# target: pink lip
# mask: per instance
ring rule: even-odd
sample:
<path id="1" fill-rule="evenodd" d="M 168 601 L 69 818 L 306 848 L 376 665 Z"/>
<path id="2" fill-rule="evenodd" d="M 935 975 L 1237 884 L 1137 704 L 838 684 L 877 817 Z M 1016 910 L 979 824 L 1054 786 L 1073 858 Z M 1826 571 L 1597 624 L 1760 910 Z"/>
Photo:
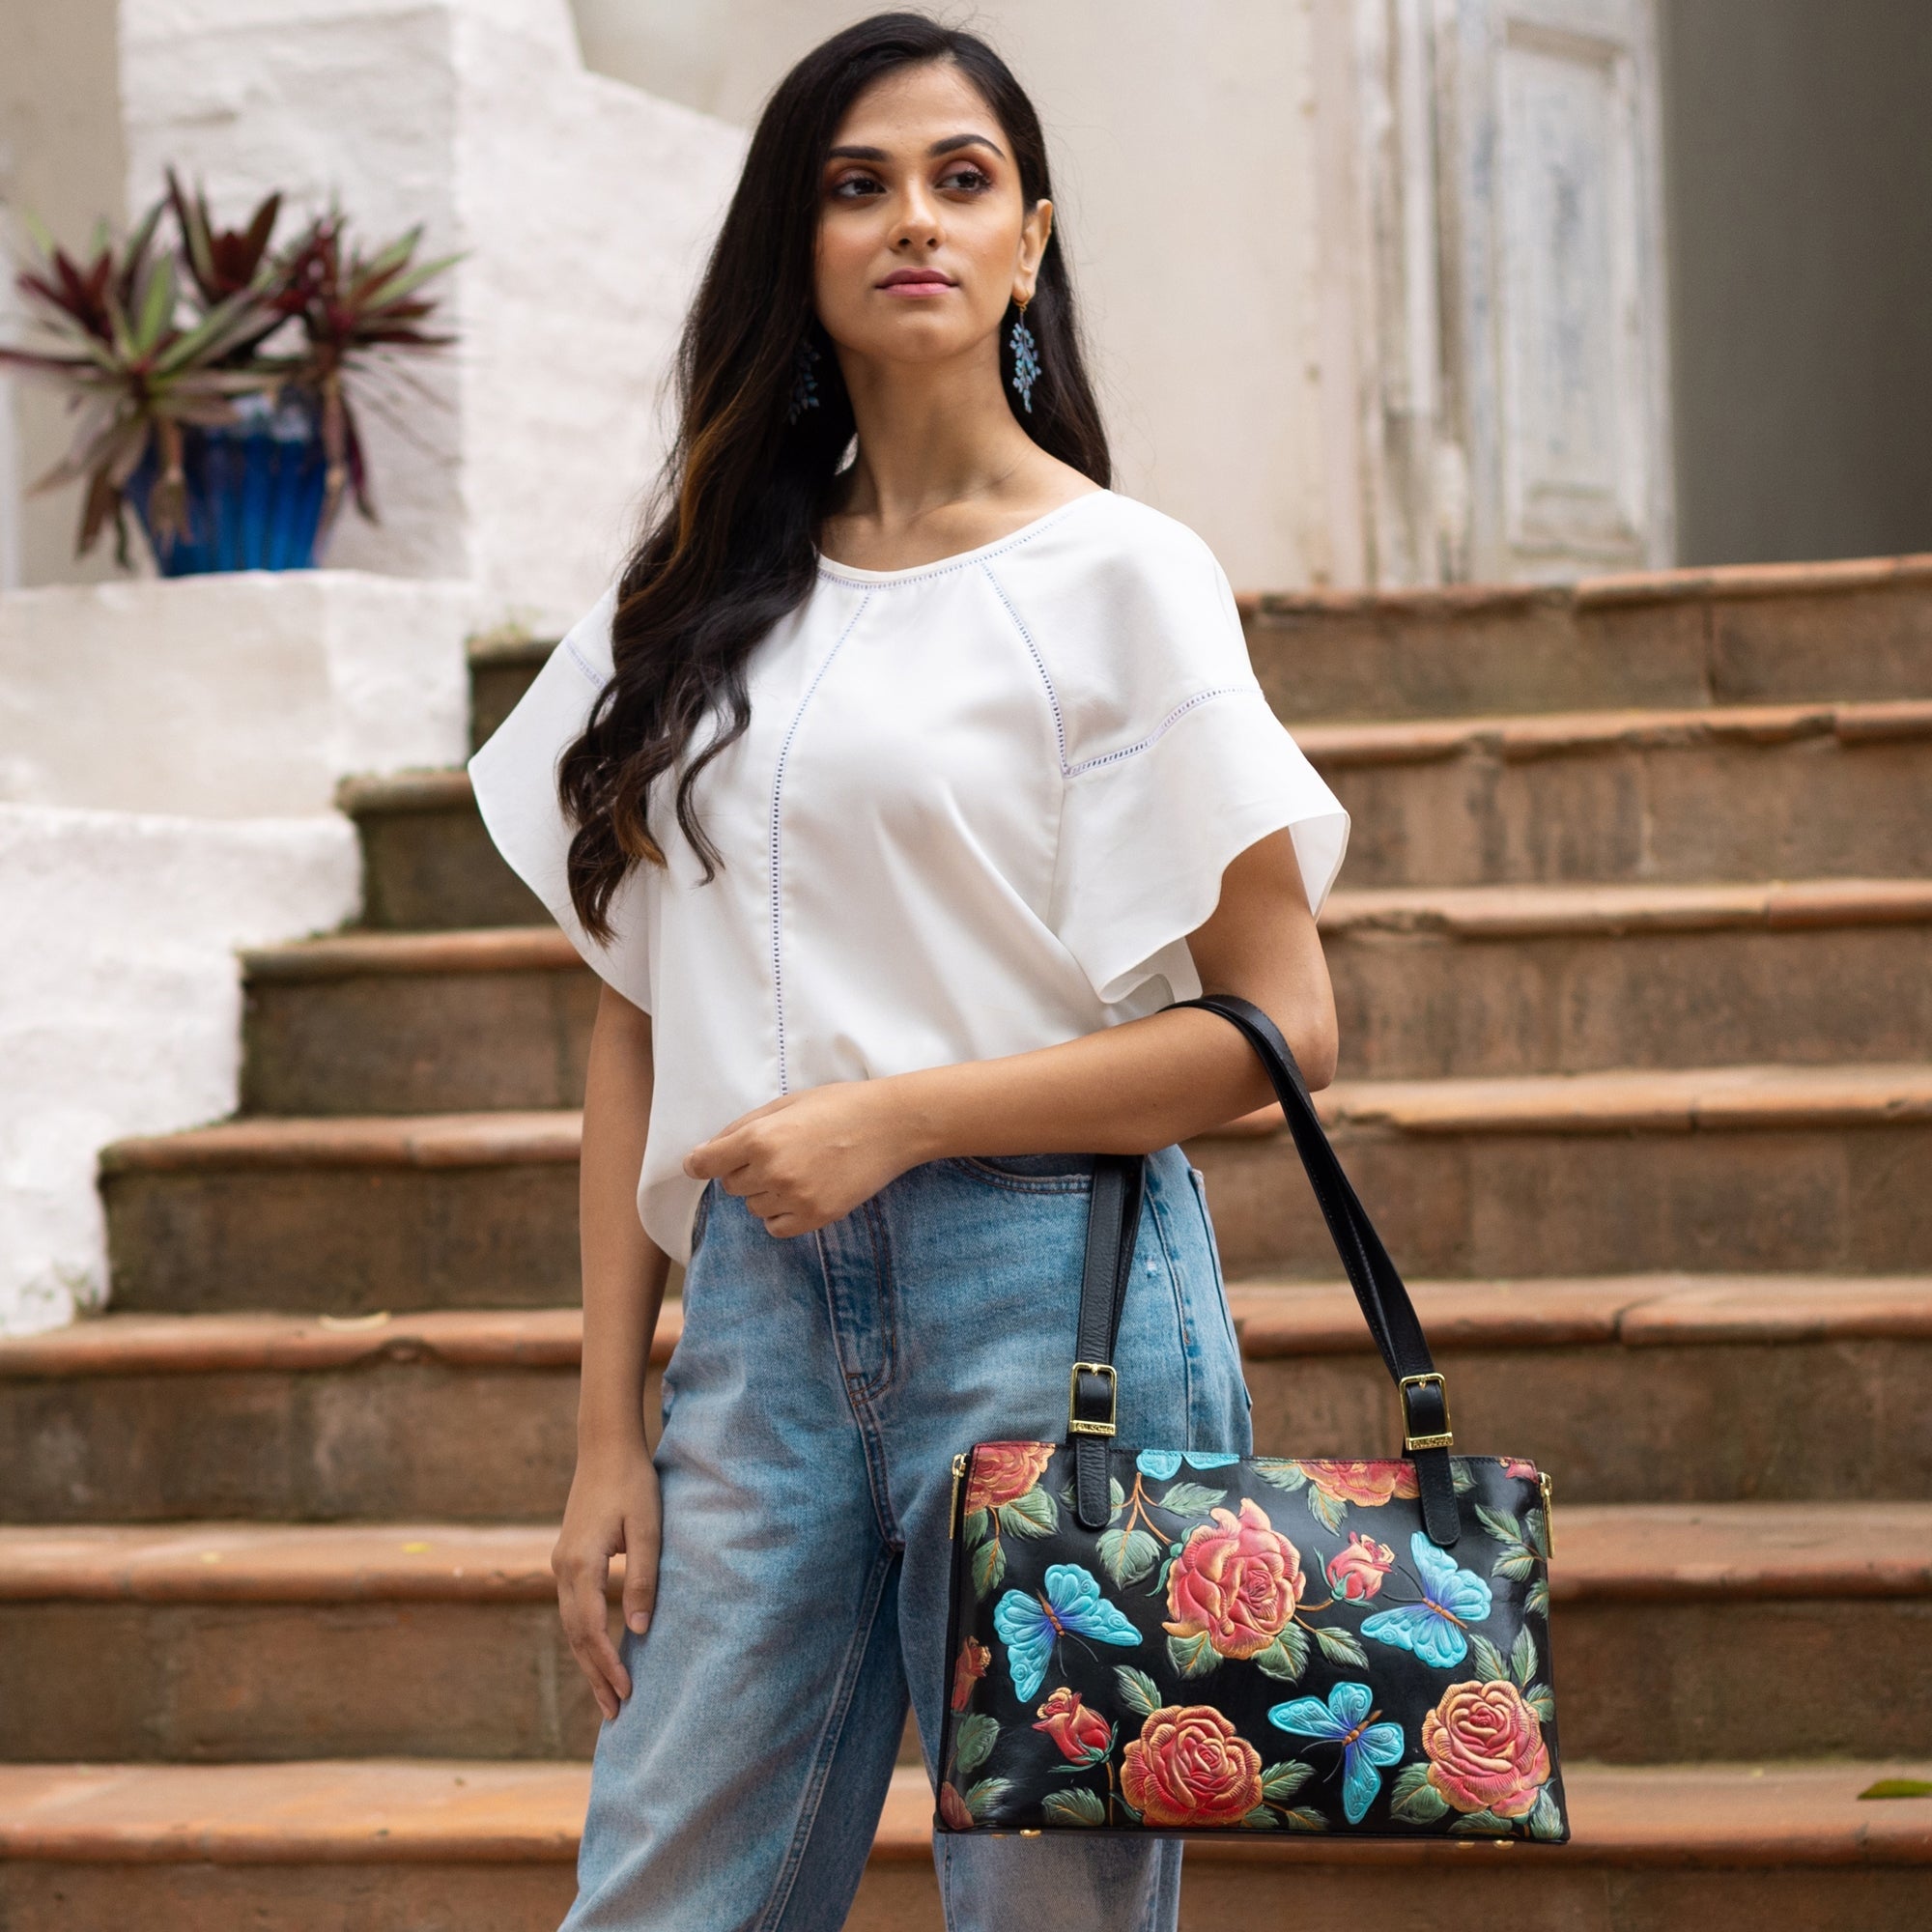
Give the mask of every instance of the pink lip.
<path id="1" fill-rule="evenodd" d="M 934 295 L 955 286 L 951 280 L 935 270 L 903 270 L 894 272 L 877 285 L 883 291 L 909 296 Z"/>

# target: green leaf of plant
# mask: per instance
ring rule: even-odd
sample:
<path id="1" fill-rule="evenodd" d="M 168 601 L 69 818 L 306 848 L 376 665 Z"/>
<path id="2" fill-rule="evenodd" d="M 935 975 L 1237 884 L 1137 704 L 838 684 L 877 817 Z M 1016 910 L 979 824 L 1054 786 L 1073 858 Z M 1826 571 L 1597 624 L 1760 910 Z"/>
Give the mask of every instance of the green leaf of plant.
<path id="1" fill-rule="evenodd" d="M 1103 1533 L 1096 1545 L 1102 1564 L 1116 1584 L 1124 1585 L 1138 1581 L 1152 1570 L 1159 1556 L 1159 1545 L 1143 1529 L 1117 1528 Z"/>
<path id="2" fill-rule="evenodd" d="M 1478 1519 L 1493 1537 L 1506 1544 L 1520 1546 L 1524 1543 L 1521 1527 L 1514 1514 L 1478 1503 L 1475 1510 Z"/>
<path id="3" fill-rule="evenodd" d="M 1539 1577 L 1531 1586 L 1525 1598 L 1525 1609 L 1527 1613 L 1548 1618 L 1549 1605 L 1548 1579 Z"/>
<path id="4" fill-rule="evenodd" d="M 1001 1736 L 998 1720 L 984 1713 L 973 1713 L 961 1719 L 956 1733 L 955 1763 L 959 1775 L 969 1776 L 983 1766 Z"/>
<path id="5" fill-rule="evenodd" d="M 991 1531 L 991 1513 L 982 1508 L 968 1513 L 963 1519 L 962 1531 L 970 1543 L 977 1543 L 985 1540 Z"/>
<path id="6" fill-rule="evenodd" d="M 1482 1681 L 1493 1681 L 1506 1678 L 1509 1674 L 1501 1655 L 1494 1643 L 1480 1633 L 1471 1633 L 1469 1641 L 1478 1678 Z"/>
<path id="7" fill-rule="evenodd" d="M 1548 1537 L 1548 1527 L 1545 1512 L 1539 1508 L 1532 1508 L 1526 1512 L 1523 1518 L 1524 1539 L 1539 1559 L 1548 1562 L 1549 1554 Z"/>
<path id="8" fill-rule="evenodd" d="M 1324 1658 L 1333 1662 L 1366 1668 L 1368 1661 L 1366 1652 L 1352 1632 L 1319 1625 L 1315 1631 L 1316 1640 Z"/>
<path id="9" fill-rule="evenodd" d="M 1452 1833 L 1501 1836 L 1514 1835 L 1514 1827 L 1510 1821 L 1499 1816 L 1491 1810 L 1485 1809 L 1463 1815 L 1449 1828 Z"/>
<path id="10" fill-rule="evenodd" d="M 1191 1637 L 1167 1634 L 1167 1649 L 1171 1665 L 1183 1679 L 1203 1676 L 1217 1668 L 1221 1661 L 1205 1633 Z"/>
<path id="11" fill-rule="evenodd" d="M 1510 1654 L 1511 1673 L 1519 1687 L 1527 1688 L 1536 1671 L 1538 1656 L 1535 1640 L 1526 1625 L 1520 1630 Z"/>
<path id="12" fill-rule="evenodd" d="M 1311 1513 L 1331 1532 L 1339 1532 L 1346 1517 L 1348 1505 L 1344 1500 L 1329 1495 L 1311 1486 L 1308 1492 L 1308 1500 Z"/>
<path id="13" fill-rule="evenodd" d="M 1476 1477 L 1464 1459 L 1451 1457 L 1453 1492 L 1462 1494 L 1476 1486 Z"/>
<path id="14" fill-rule="evenodd" d="M 1418 1761 L 1403 1767 L 1392 1783 L 1391 1794 L 1392 1801 L 1400 1800 L 1409 1795 L 1417 1786 L 1428 1782 L 1429 1764 L 1425 1761 Z"/>
<path id="15" fill-rule="evenodd" d="M 1173 1484 L 1160 1497 L 1152 1499 L 1157 1507 L 1168 1513 L 1184 1516 L 1203 1516 L 1225 1500 L 1226 1490 L 1211 1490 L 1202 1485 L 1184 1481 Z"/>
<path id="16" fill-rule="evenodd" d="M 1302 1489 L 1307 1481 L 1305 1473 L 1297 1463 L 1291 1460 L 1270 1458 L 1257 1458 L 1252 1460 L 1249 1465 L 1262 1480 L 1284 1492 L 1293 1492 Z"/>
<path id="17" fill-rule="evenodd" d="M 1492 1575 L 1507 1577 L 1515 1580 L 1523 1580 L 1532 1575 L 1537 1560 L 1528 1549 L 1520 1548 L 1507 1550 L 1497 1556 L 1492 1567 Z"/>
<path id="18" fill-rule="evenodd" d="M 1259 1805 L 1239 1819 L 1239 1824 L 1243 1829 L 1258 1830 L 1267 1830 L 1278 1829 L 1278 1822 L 1274 1814 L 1264 1805 Z"/>
<path id="19" fill-rule="evenodd" d="M 1109 1476 L 1110 1513 L 1117 1513 L 1125 1506 L 1125 1492 L 1118 1478 Z M 1074 1497 L 1071 1484 L 1065 1492 L 1069 1506 L 1074 1505 Z"/>
<path id="20" fill-rule="evenodd" d="M 1049 1493 L 1037 1487 L 997 1510 L 1002 1530 L 1025 1537 L 1037 1537 L 1049 1534 L 1059 1525 L 1057 1506 Z"/>
<path id="21" fill-rule="evenodd" d="M 1144 1718 L 1161 1707 L 1162 1697 L 1158 1687 L 1148 1674 L 1130 1665 L 1116 1665 L 1115 1673 L 1123 1701 L 1135 1715 Z"/>
<path id="22" fill-rule="evenodd" d="M 1283 1815 L 1284 1822 L 1291 1830 L 1324 1831 L 1329 1829 L 1327 1818 L 1318 1809 L 1308 1806 L 1289 1808 Z"/>
<path id="23" fill-rule="evenodd" d="M 1005 1778 L 982 1779 L 965 1790 L 964 1801 L 972 1816 L 977 1820 L 982 1820 L 989 1809 L 1004 1801 L 1011 1789 L 1011 1780 Z"/>
<path id="24" fill-rule="evenodd" d="M 1051 1792 L 1042 1799 L 1041 1807 L 1043 1819 L 1057 1826 L 1085 1828 L 1104 1826 L 1106 1820 L 1104 1803 L 1094 1792 L 1083 1788 Z"/>
<path id="25" fill-rule="evenodd" d="M 1297 1681 L 1305 1668 L 1307 1658 L 1306 1639 L 1291 1625 L 1279 1637 L 1249 1661 L 1264 1674 L 1279 1681 L 1292 1683 Z"/>
<path id="26" fill-rule="evenodd" d="M 973 1578 L 977 1597 L 985 1598 L 1004 1578 L 1007 1567 L 1004 1545 L 996 1539 L 982 1544 L 973 1554 Z"/>
<path id="27" fill-rule="evenodd" d="M 1264 1799 L 1282 1803 L 1293 1797 L 1314 1774 L 1312 1766 L 1297 1760 L 1286 1760 L 1266 1767 L 1263 1772 L 1261 1789 Z"/>
<path id="28" fill-rule="evenodd" d="M 1539 1793 L 1528 1819 L 1530 1834 L 1533 1838 L 1548 1840 L 1561 1839 L 1565 1826 L 1562 1815 L 1549 1789 L 1546 1786 Z"/>
<path id="29" fill-rule="evenodd" d="M 1427 1766 L 1411 1766 L 1408 1770 L 1422 1772 L 1421 1777 L 1406 1783 L 1400 1782 L 1391 1799 L 1391 1817 L 1406 1823 L 1427 1824 L 1440 1819 L 1450 1808 L 1446 1800 L 1427 1778 Z"/>
<path id="30" fill-rule="evenodd" d="M 1551 1721 L 1555 1716 L 1555 1706 L 1552 1691 L 1548 1686 L 1531 1685 L 1525 1692 L 1525 1701 L 1542 1723 Z"/>

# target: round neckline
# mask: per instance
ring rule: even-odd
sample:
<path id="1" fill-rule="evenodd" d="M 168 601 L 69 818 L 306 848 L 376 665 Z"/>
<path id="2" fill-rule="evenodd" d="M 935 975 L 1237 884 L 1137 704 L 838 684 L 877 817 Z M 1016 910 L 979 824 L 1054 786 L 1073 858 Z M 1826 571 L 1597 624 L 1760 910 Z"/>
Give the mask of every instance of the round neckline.
<path id="1" fill-rule="evenodd" d="M 977 547 L 918 564 L 888 570 L 871 570 L 831 558 L 813 545 L 820 574 L 864 584 L 880 584 L 909 581 L 964 568 L 1031 538 L 1083 504 L 1097 498 L 1112 497 L 1115 493 L 1104 487 L 1082 493 L 999 538 Z"/>

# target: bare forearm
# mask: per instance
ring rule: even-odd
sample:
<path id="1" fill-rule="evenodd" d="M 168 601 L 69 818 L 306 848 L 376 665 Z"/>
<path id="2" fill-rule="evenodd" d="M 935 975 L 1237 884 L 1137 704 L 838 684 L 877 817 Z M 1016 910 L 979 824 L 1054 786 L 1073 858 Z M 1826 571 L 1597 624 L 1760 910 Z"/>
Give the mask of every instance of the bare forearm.
<path id="1" fill-rule="evenodd" d="M 582 1366 L 579 1413 L 580 1447 L 631 1443 L 642 1436 L 644 1386 L 650 1349 L 668 1272 L 668 1260 L 641 1229 L 635 1200 L 653 1092 L 647 1019 L 607 990 L 600 1004 L 587 1072 L 580 1179 L 583 1300 Z"/>
<path id="2" fill-rule="evenodd" d="M 1066 1151 L 1146 1152 L 1219 1126 L 1272 1100 L 1272 1090 L 1245 1040 L 1227 1021 L 1198 1009 L 1162 1012 L 1041 1050 L 892 1077 L 880 1098 L 900 1119 L 919 1161 L 956 1155 Z M 1292 1049 L 1312 1046 L 1311 1060 L 1322 1060 L 1320 1038 L 1295 1040 L 1296 1028 L 1284 1020 Z M 1325 1084 L 1325 1065 L 1314 1084 Z"/>

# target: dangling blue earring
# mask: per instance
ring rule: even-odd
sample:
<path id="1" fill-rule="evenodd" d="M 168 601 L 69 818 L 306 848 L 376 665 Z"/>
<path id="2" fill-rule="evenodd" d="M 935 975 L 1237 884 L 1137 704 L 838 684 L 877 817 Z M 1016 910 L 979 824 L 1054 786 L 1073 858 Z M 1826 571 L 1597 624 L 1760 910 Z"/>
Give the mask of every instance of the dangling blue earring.
<path id="1" fill-rule="evenodd" d="M 795 424 L 804 412 L 820 407 L 816 367 L 822 356 L 810 336 L 801 337 L 795 358 L 795 369 L 787 418 L 788 424 Z"/>
<path id="2" fill-rule="evenodd" d="M 1031 393 L 1040 372 L 1036 341 L 1024 319 L 1028 298 L 1016 298 L 1017 312 L 1009 333 L 1009 345 L 1013 360 L 1011 386 L 1018 395 L 1026 411 L 1031 413 Z"/>

